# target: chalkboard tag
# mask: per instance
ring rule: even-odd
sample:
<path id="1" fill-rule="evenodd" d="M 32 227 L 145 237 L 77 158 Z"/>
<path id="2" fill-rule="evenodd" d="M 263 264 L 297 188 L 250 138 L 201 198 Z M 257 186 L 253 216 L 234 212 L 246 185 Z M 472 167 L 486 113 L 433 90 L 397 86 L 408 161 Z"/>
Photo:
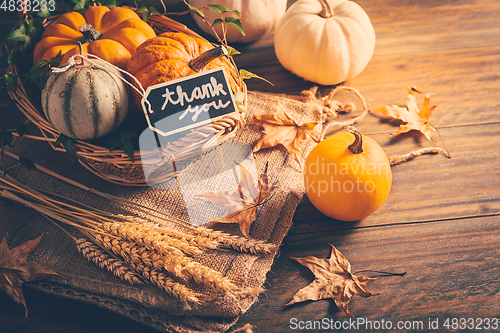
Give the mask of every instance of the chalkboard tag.
<path id="1" fill-rule="evenodd" d="M 142 100 L 142 106 L 150 129 L 163 136 L 167 136 L 201 126 L 216 121 L 224 116 L 238 111 L 226 73 L 222 68 L 214 69 L 148 87 Z"/>

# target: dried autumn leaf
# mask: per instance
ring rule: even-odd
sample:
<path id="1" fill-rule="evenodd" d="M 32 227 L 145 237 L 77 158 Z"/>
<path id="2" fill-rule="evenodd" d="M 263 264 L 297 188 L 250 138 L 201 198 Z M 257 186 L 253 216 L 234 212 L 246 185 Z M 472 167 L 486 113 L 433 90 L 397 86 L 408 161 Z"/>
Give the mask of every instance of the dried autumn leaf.
<path id="1" fill-rule="evenodd" d="M 45 279 L 51 276 L 59 276 L 58 274 L 26 261 L 29 253 L 35 249 L 44 234 L 43 234 L 34 240 L 30 240 L 19 246 L 9 250 L 5 237 L 0 244 L 0 289 L 4 290 L 15 302 L 25 307 L 25 316 L 27 316 L 28 312 L 22 290 L 22 284 L 25 282 L 35 281 Z"/>
<path id="2" fill-rule="evenodd" d="M 300 157 L 303 145 L 307 138 L 308 137 L 312 138 L 315 142 L 319 142 L 319 139 L 313 131 L 314 127 L 319 123 L 316 121 L 310 122 L 299 125 L 296 121 L 289 116 L 285 109 L 277 99 L 276 113 L 270 114 L 253 115 L 253 122 L 264 129 L 260 138 L 253 149 L 254 153 L 262 149 L 269 148 L 282 144 L 298 163 L 300 164 Z"/>
<path id="3" fill-rule="evenodd" d="M 287 305 L 308 300 L 316 301 L 321 299 L 332 298 L 340 310 L 346 314 L 352 316 L 348 309 L 348 304 L 351 298 L 355 295 L 366 297 L 376 296 L 367 289 L 366 284 L 376 278 L 352 275 L 351 270 L 351 266 L 348 260 L 344 257 L 342 253 L 332 246 L 332 251 L 329 259 L 321 259 L 311 256 L 300 258 L 292 258 L 301 264 L 309 268 L 315 276 L 315 280 L 312 283 L 298 291 Z"/>
<path id="4" fill-rule="evenodd" d="M 382 116 L 375 114 L 377 116 L 388 119 L 396 119 L 404 122 L 400 126 L 399 131 L 393 135 L 397 135 L 408 132 L 412 130 L 418 131 L 425 135 L 428 140 L 435 141 L 431 136 L 431 130 L 436 130 L 428 121 L 431 116 L 433 111 L 438 106 L 430 106 L 430 98 L 431 94 L 427 94 L 425 95 L 421 111 L 419 110 L 414 93 L 424 93 L 417 88 L 413 87 L 408 89 L 409 92 L 407 100 L 407 107 L 400 107 L 396 105 L 388 106 L 371 111 L 376 112 L 380 112 Z"/>
<path id="5" fill-rule="evenodd" d="M 197 195 L 197 196 L 205 199 L 233 213 L 212 221 L 222 223 L 239 223 L 241 232 L 245 237 L 250 238 L 249 233 L 251 224 L 256 220 L 256 211 L 258 206 L 261 205 L 269 193 L 273 191 L 276 186 L 273 184 L 269 185 L 269 180 L 267 175 L 268 165 L 266 164 L 265 170 L 259 178 L 257 187 L 253 184 L 253 178 L 246 168 L 242 165 L 238 163 L 240 170 L 240 181 L 238 185 L 238 191 L 219 191 L 206 193 Z"/>

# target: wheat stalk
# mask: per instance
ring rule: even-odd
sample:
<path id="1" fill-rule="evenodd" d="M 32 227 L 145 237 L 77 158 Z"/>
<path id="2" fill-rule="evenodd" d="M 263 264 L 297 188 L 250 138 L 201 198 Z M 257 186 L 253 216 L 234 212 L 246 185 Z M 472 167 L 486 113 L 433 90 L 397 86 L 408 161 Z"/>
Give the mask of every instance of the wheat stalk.
<path id="1" fill-rule="evenodd" d="M 218 246 L 213 242 L 218 242 L 238 251 L 249 252 L 255 254 L 263 253 L 267 254 L 271 253 L 277 249 L 276 245 L 267 243 L 263 241 L 250 239 L 213 230 L 202 227 L 195 227 L 186 222 L 126 199 L 114 196 L 97 191 L 63 177 L 35 164 L 37 169 L 68 183 L 88 191 L 94 194 L 111 201 L 125 206 L 134 207 L 141 211 L 151 218 L 179 226 L 187 231 L 185 233 L 177 231 L 171 228 L 161 227 L 166 229 L 160 231 L 173 237 L 186 240 L 192 245 L 212 249 Z M 87 206 L 77 202 L 73 202 L 87 208 L 85 209 L 80 209 L 81 214 L 91 215 L 100 221 L 106 221 L 111 222 L 119 220 L 119 221 L 140 223 L 153 223 L 147 220 L 132 216 L 126 216 L 121 214 L 115 215 Z M 57 203 L 59 210 L 61 206 L 73 211 L 79 208 L 52 199 L 12 179 L 8 181 L 4 178 L 0 176 L 0 181 L 7 182 L 10 187 L 15 186 L 22 187 L 25 192 L 36 200 L 43 198 L 47 204 Z M 8 156 L 14 158 L 19 158 L 18 156 L 10 153 Z M 87 219 L 86 223 L 92 222 Z"/>
<path id="2" fill-rule="evenodd" d="M 105 268 L 116 276 L 123 280 L 128 282 L 133 285 L 136 284 L 143 284 L 138 274 L 126 266 L 124 262 L 118 259 L 111 257 L 97 246 L 84 238 L 75 239 L 75 240 L 78 251 L 88 260 L 95 263 L 101 269 Z"/>
<path id="3" fill-rule="evenodd" d="M 157 223 L 142 219 L 135 219 L 134 222 L 142 224 L 147 230 L 148 234 L 154 234 L 160 236 L 167 236 L 178 239 L 183 240 L 193 246 L 209 249 L 216 249 L 220 245 L 218 241 L 214 239 L 208 237 L 195 235 L 189 232 L 192 228 L 187 228 L 188 232 L 183 232 L 169 227 L 165 227 L 157 224 Z"/>
<path id="4" fill-rule="evenodd" d="M 183 253 L 190 254 L 201 254 L 202 252 L 200 248 L 190 244 L 185 239 L 174 238 L 164 233 L 158 232 L 157 228 L 153 225 L 114 222 L 114 223 L 106 222 L 102 224 L 102 228 L 104 231 L 116 236 L 135 242 L 140 245 L 157 250 L 160 252 L 167 254 L 183 255 Z"/>
<path id="5" fill-rule="evenodd" d="M 268 243 L 260 240 L 250 239 L 245 238 L 247 237 L 242 237 L 203 227 L 199 226 L 191 228 L 191 232 L 199 236 L 208 238 L 216 241 L 241 252 L 249 252 L 253 254 L 258 254 L 260 253 L 269 254 L 277 250 L 278 246 L 274 244 Z"/>
<path id="6" fill-rule="evenodd" d="M 173 254 L 165 255 L 157 251 L 138 246 L 136 243 L 126 240 L 108 236 L 97 235 L 96 237 L 105 247 L 123 258 L 126 263 L 140 265 L 142 264 L 159 270 L 163 269 L 178 278 L 183 279 L 191 279 L 196 282 L 205 285 L 215 290 L 225 292 L 239 289 L 230 280 L 219 272 L 201 264 L 189 257 L 183 256 L 178 256 Z"/>
<path id="7" fill-rule="evenodd" d="M 83 205 L 78 206 L 62 202 L 50 197 L 48 192 L 41 193 L 8 177 L 0 177 L 0 196 L 16 201 L 36 210 L 42 214 L 63 224 L 76 227 L 102 249 L 91 248 L 89 244 L 80 240 L 77 244 L 85 257 L 98 265 L 111 271 L 116 275 L 128 281 L 140 281 L 138 277 L 128 273 L 124 267 L 129 266 L 146 280 L 185 302 L 196 303 L 197 296 L 194 292 L 165 274 L 169 274 L 184 283 L 191 281 L 205 286 L 217 292 L 234 292 L 239 288 L 228 278 L 219 272 L 196 261 L 187 255 L 200 254 L 202 249 L 217 249 L 224 245 L 240 251 L 255 253 L 270 253 L 276 249 L 276 245 L 232 235 L 202 227 L 195 227 L 167 216 L 160 218 L 152 214 L 148 215 L 166 223 L 175 224 L 176 229 L 158 224 L 138 217 L 112 214 Z M 109 251 L 108 255 L 102 250 Z"/>
<path id="8" fill-rule="evenodd" d="M 277 246 L 260 240 L 250 239 L 222 232 L 199 226 L 197 227 L 190 226 L 188 227 L 184 226 L 187 230 L 187 232 L 178 231 L 171 228 L 159 226 L 158 224 L 144 219 L 136 218 L 129 218 L 129 221 L 133 221 L 146 227 L 147 225 L 147 232 L 144 228 L 144 231 L 149 235 L 156 235 L 159 237 L 169 236 L 174 238 L 186 240 L 189 244 L 197 247 L 211 249 L 216 249 L 222 244 L 241 252 L 249 252 L 253 254 L 263 253 L 267 254 L 271 253 L 277 249 Z"/>
<path id="9" fill-rule="evenodd" d="M 147 266 L 143 264 L 136 263 L 132 263 L 131 267 L 142 274 L 144 278 L 151 282 L 152 284 L 165 291 L 169 294 L 175 297 L 187 305 L 191 303 L 198 304 L 202 304 L 198 297 L 196 293 L 191 289 L 180 283 L 174 281 L 171 277 L 167 276 L 164 272 Z"/>

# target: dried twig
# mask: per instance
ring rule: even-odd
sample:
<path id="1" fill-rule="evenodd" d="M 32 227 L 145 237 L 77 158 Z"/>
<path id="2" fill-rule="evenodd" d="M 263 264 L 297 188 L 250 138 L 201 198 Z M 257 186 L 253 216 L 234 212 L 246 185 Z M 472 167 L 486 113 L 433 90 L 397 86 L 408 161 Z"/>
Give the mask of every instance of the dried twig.
<path id="1" fill-rule="evenodd" d="M 389 161 L 391 166 L 397 165 L 411 160 L 415 158 L 416 157 L 421 156 L 425 154 L 435 154 L 442 153 L 448 158 L 450 158 L 450 155 L 447 150 L 445 150 L 439 147 L 425 147 L 427 148 L 422 148 L 403 155 L 391 157 L 389 157 Z"/>

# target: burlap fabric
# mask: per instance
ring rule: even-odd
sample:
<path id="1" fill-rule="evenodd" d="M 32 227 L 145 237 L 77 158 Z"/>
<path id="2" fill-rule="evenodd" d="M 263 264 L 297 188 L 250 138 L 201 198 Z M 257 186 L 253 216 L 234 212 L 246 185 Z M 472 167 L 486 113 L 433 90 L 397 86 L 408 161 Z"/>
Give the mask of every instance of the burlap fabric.
<path id="1" fill-rule="evenodd" d="M 83 301 L 116 312 L 160 331 L 173 332 L 219 332 L 228 330 L 249 308 L 259 297 L 255 294 L 245 292 L 245 287 L 262 287 L 278 251 L 265 255 L 257 255 L 232 251 L 210 251 L 196 257 L 198 261 L 221 272 L 241 287 L 243 291 L 229 294 L 214 294 L 211 301 L 197 306 L 187 307 L 152 285 L 132 286 L 86 260 L 77 250 L 73 240 L 34 210 L 0 198 L 0 237 L 4 238 L 8 231 L 10 247 L 15 247 L 46 232 L 39 245 L 28 260 L 65 276 L 28 284 L 45 292 Z M 47 143 L 21 138 L 16 139 L 9 150 L 70 179 L 103 192 L 126 198 L 198 224 L 205 222 L 196 219 L 200 212 L 207 218 L 215 218 L 221 214 L 216 206 L 207 201 L 197 201 L 193 198 L 196 193 L 220 190 L 238 183 L 233 162 L 240 162 L 247 166 L 256 181 L 267 162 L 270 181 L 278 183 L 278 187 L 268 201 L 259 208 L 257 220 L 251 226 L 250 235 L 254 238 L 279 245 L 291 226 L 293 214 L 304 192 L 301 167 L 282 146 L 263 150 L 255 155 L 255 160 L 245 159 L 261 135 L 261 129 L 250 121 L 253 113 L 275 113 L 277 96 L 250 92 L 246 125 L 228 142 L 208 153 L 181 172 L 175 183 L 166 186 L 138 188 L 113 185 L 95 176 L 66 154 L 53 151 Z M 10 158 L 6 158 L 5 165 L 9 174 L 19 181 L 36 189 L 47 190 L 92 206 L 116 213 L 131 214 L 137 213 L 82 190 L 37 170 L 29 170 Z M 284 107 L 300 122 L 311 121 L 310 106 L 293 100 L 280 97 Z M 208 227 L 240 235 L 239 226 L 231 224 L 213 224 Z M 202 169 L 214 161 L 221 161 L 217 154 L 226 163 L 220 168 L 209 168 L 213 174 L 207 175 Z M 303 153 L 303 159 L 314 143 L 309 142 Z M 210 292 L 199 288 L 195 291 L 204 293 L 210 298 Z M 67 227 L 70 232 L 79 237 L 78 231 Z"/>

